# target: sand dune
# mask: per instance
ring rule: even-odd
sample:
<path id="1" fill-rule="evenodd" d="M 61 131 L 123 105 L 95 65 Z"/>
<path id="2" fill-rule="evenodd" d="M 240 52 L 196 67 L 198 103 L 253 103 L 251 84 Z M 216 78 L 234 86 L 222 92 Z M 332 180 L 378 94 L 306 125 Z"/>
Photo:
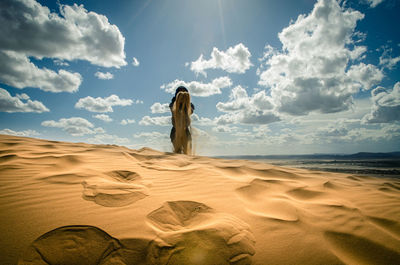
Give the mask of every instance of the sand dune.
<path id="1" fill-rule="evenodd" d="M 113 145 L 96 145 L 50 141 L 28 138 L 0 135 L 0 264 L 222 264 L 400 264 L 400 180 L 311 171 L 280 167 L 243 160 L 227 160 L 160 152 L 146 148 L 135 150 Z"/>

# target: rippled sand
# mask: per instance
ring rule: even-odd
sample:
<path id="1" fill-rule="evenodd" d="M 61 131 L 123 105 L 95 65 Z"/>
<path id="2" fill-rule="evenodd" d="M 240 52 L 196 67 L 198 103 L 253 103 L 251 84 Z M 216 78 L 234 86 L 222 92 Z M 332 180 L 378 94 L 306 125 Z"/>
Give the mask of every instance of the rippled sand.
<path id="1" fill-rule="evenodd" d="M 243 160 L 226 160 L 159 152 L 146 148 L 134 150 L 118 146 L 59 142 L 0 135 L 0 264 L 87 264 L 317 264 L 398 264 L 400 260 L 400 180 L 377 178 L 287 168 Z"/>

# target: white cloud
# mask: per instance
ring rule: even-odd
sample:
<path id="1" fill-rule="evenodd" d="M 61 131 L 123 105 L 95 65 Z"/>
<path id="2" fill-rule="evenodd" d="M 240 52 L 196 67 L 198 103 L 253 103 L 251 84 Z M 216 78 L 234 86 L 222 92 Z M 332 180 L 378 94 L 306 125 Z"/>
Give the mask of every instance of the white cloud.
<path id="1" fill-rule="evenodd" d="M 133 119 L 125 119 L 121 120 L 120 124 L 125 126 L 126 125 L 135 123 L 135 120 Z"/>
<path id="2" fill-rule="evenodd" d="M 120 137 L 116 135 L 104 134 L 97 134 L 92 137 L 87 139 L 87 140 L 89 143 L 98 144 L 118 144 L 120 145 L 127 144 L 131 141 L 128 138 Z"/>
<path id="3" fill-rule="evenodd" d="M 261 110 L 269 110 L 274 108 L 274 106 L 271 97 L 267 96 L 265 91 L 263 90 L 252 95 L 252 96 L 250 99 L 250 103 L 254 105 L 257 108 Z"/>
<path id="4" fill-rule="evenodd" d="M 385 0 L 362 0 L 362 2 L 363 2 L 370 5 L 371 8 L 374 8 L 375 7 L 379 4 L 383 2 Z"/>
<path id="5" fill-rule="evenodd" d="M 5 134 L 9 135 L 18 136 L 27 137 L 36 136 L 40 135 L 40 133 L 34 130 L 30 130 L 16 131 L 6 128 L 7 129 L 0 130 L 0 134 Z"/>
<path id="6" fill-rule="evenodd" d="M 275 112 L 273 109 L 274 107 L 269 96 L 267 96 L 263 90 L 256 93 L 253 96 L 249 97 L 246 90 L 242 86 L 237 86 L 232 89 L 230 96 L 230 101 L 224 103 L 219 101 L 216 106 L 219 111 L 225 112 L 229 113 L 230 116 L 223 115 L 217 118 L 216 119 L 217 124 L 222 125 L 239 123 L 248 124 L 262 124 L 274 122 L 280 120 L 279 116 Z"/>
<path id="7" fill-rule="evenodd" d="M 221 125 L 217 126 L 212 128 L 214 129 L 211 129 L 215 132 L 224 133 L 232 133 L 238 130 L 238 127 L 224 125 Z"/>
<path id="8" fill-rule="evenodd" d="M 336 137 L 340 137 L 345 136 L 347 135 L 349 131 L 345 124 L 341 123 L 337 123 L 329 125 L 326 127 L 318 128 L 316 132 L 316 135 L 320 138 Z"/>
<path id="9" fill-rule="evenodd" d="M 0 61 L 5 63 L 0 64 L 0 81 L 8 85 L 18 88 L 34 87 L 39 88 L 44 91 L 55 92 L 77 92 L 82 80 L 80 73 L 74 73 L 63 70 L 62 69 L 57 72 L 45 68 L 41 69 L 39 68 L 31 62 L 29 60 L 25 55 L 11 51 L 0 51 Z"/>
<path id="10" fill-rule="evenodd" d="M 396 138 L 400 139 L 400 124 L 382 124 L 382 131 L 384 135 L 386 135 L 385 139 L 391 139 Z"/>
<path id="11" fill-rule="evenodd" d="M 237 115 L 237 120 L 239 123 L 248 124 L 266 124 L 282 120 L 280 118 L 275 112 L 271 111 L 264 111 L 256 109 L 247 109 L 243 112 L 239 112 Z"/>
<path id="12" fill-rule="evenodd" d="M 140 63 L 136 57 L 133 57 L 132 61 L 132 65 L 136 67 L 137 67 L 141 64 Z"/>
<path id="13" fill-rule="evenodd" d="M 367 144 L 373 142 L 385 141 L 389 141 L 397 137 L 400 137 L 400 124 L 381 124 L 381 126 L 362 124 L 361 125 L 366 127 L 360 127 L 360 121 L 356 123 L 350 121 L 342 120 L 332 121 L 327 126 L 319 128 L 314 132 L 311 132 L 304 136 L 311 139 L 313 144 L 318 143 L 328 143 L 341 144 L 345 143 L 348 144 L 363 143 Z"/>
<path id="14" fill-rule="evenodd" d="M 250 61 L 251 54 L 246 46 L 240 43 L 233 47 L 229 47 L 226 51 L 219 51 L 218 48 L 214 47 L 211 53 L 211 58 L 208 60 L 203 59 L 203 54 L 195 61 L 190 63 L 190 69 L 197 74 L 202 74 L 207 77 L 205 70 L 210 69 L 221 69 L 230 73 L 245 73 L 252 65 Z"/>
<path id="15" fill-rule="evenodd" d="M 219 125 L 240 124 L 266 124 L 282 120 L 274 111 L 265 111 L 254 109 L 243 109 L 243 110 L 222 115 L 214 119 L 215 124 Z"/>
<path id="16" fill-rule="evenodd" d="M 16 94 L 16 97 L 23 100 L 27 100 L 31 98 L 26 94 L 24 93 L 21 94 Z"/>
<path id="17" fill-rule="evenodd" d="M 110 95 L 109 97 L 103 98 L 100 97 L 94 98 L 90 96 L 83 98 L 79 99 L 79 101 L 75 104 L 75 108 L 83 108 L 89 111 L 94 112 L 113 112 L 113 106 L 128 106 L 133 104 L 133 101 L 130 99 L 121 99 L 116 95 Z"/>
<path id="18" fill-rule="evenodd" d="M 239 111 L 237 110 L 247 109 L 270 110 L 274 108 L 271 97 L 267 96 L 265 91 L 262 90 L 254 94 L 250 97 L 248 96 L 247 92 L 244 88 L 239 85 L 233 88 L 229 97 L 229 101 L 224 103 L 219 101 L 216 106 L 219 111 L 226 112 Z"/>
<path id="19" fill-rule="evenodd" d="M 86 60 L 93 64 L 108 67 L 119 67 L 127 64 L 125 60 L 124 44 L 125 40 L 117 26 L 110 24 L 106 16 L 102 15 L 86 10 L 83 5 L 60 5 L 60 14 L 50 12 L 48 8 L 33 0 L 20 1 L 16 0 L 2 0 L 0 6 L 1 11 L 0 16 L 1 23 L 0 26 L 0 49 L 3 50 L 15 51 L 27 56 L 33 56 L 37 58 L 56 58 L 64 60 Z"/>
<path id="20" fill-rule="evenodd" d="M 161 134 L 163 133 L 152 131 L 154 132 L 145 132 L 134 134 L 133 135 L 134 138 L 143 138 L 147 141 L 152 141 L 160 139 L 169 139 L 169 136 L 165 134 Z"/>
<path id="21" fill-rule="evenodd" d="M 174 94 L 176 89 L 180 86 L 185 86 L 189 91 L 192 96 L 207 97 L 216 94 L 221 94 L 221 89 L 232 85 L 232 81 L 229 77 L 225 76 L 226 77 L 220 77 L 215 79 L 210 83 L 202 83 L 195 81 L 187 82 L 179 80 L 176 80 L 170 83 L 165 85 L 165 84 L 161 86 L 161 90 L 162 89 L 169 93 Z"/>
<path id="22" fill-rule="evenodd" d="M 7 90 L 0 88 L 0 111 L 12 113 L 13 112 L 34 112 L 38 113 L 47 112 L 50 110 L 40 102 L 35 100 L 34 101 L 30 100 L 28 95 L 23 93 L 24 94 L 18 94 L 14 97 L 11 96 Z"/>
<path id="23" fill-rule="evenodd" d="M 107 115 L 105 114 L 96 114 L 98 115 L 93 115 L 94 118 L 102 120 L 106 122 L 111 122 L 113 119 Z"/>
<path id="24" fill-rule="evenodd" d="M 147 126 L 152 125 L 163 126 L 167 126 L 171 125 L 171 116 L 164 116 L 156 117 L 144 116 L 139 123 L 140 125 Z"/>
<path id="25" fill-rule="evenodd" d="M 73 136 L 80 136 L 88 134 L 91 134 L 104 133 L 104 130 L 101 128 L 94 128 L 94 126 L 92 123 L 85 119 L 80 117 L 72 117 L 70 118 L 62 118 L 58 121 L 51 120 L 43 121 L 41 124 L 42 126 L 49 127 L 61 128 L 62 130 L 67 132 Z"/>
<path id="26" fill-rule="evenodd" d="M 215 118 L 214 117 L 214 121 L 216 125 L 227 125 L 231 124 L 238 123 L 236 115 L 228 114 L 224 114 L 222 115 Z"/>
<path id="27" fill-rule="evenodd" d="M 384 46 L 382 55 L 379 58 L 379 64 L 384 67 L 390 69 L 390 70 L 393 69 L 400 60 L 400 56 L 395 57 L 393 58 L 390 53 L 392 53 L 393 49 L 388 47 Z"/>
<path id="28" fill-rule="evenodd" d="M 193 125 L 206 126 L 210 126 L 215 125 L 214 121 L 208 118 L 203 117 L 199 117 L 196 113 L 193 113 L 191 116 L 191 121 Z"/>
<path id="29" fill-rule="evenodd" d="M 396 57 L 393 57 L 395 58 L 389 57 L 380 57 L 380 64 L 387 68 L 392 69 L 393 69 L 395 65 L 399 62 L 400 62 L 400 56 Z"/>
<path id="30" fill-rule="evenodd" d="M 368 90 L 369 89 L 374 85 L 378 84 L 383 78 L 384 76 L 382 72 L 375 66 L 370 64 L 367 65 L 363 63 L 359 63 L 361 64 L 351 66 L 347 73 L 354 81 L 360 83 L 364 88 Z"/>
<path id="31" fill-rule="evenodd" d="M 100 79 L 105 80 L 113 79 L 114 75 L 109 72 L 104 73 L 102 72 L 97 72 L 96 71 L 95 76 Z"/>
<path id="32" fill-rule="evenodd" d="M 374 85 L 380 82 L 383 77 L 382 72 L 374 66 L 361 63 L 350 65 L 360 58 L 367 48 L 361 46 L 357 46 L 352 37 L 360 35 L 354 30 L 357 22 L 365 16 L 356 10 L 342 8 L 336 0 L 319 0 L 310 14 L 298 16 L 296 20 L 278 34 L 283 47 L 281 52 L 269 46 L 266 47 L 266 51 L 262 59 L 264 63 L 258 70 L 260 78 L 259 84 L 270 88 L 271 99 L 279 111 L 288 113 L 292 115 L 305 115 L 311 112 L 331 113 L 343 111 L 349 109 L 353 103 L 352 95 L 358 92 L 360 88 L 369 89 Z"/>
<path id="33" fill-rule="evenodd" d="M 364 116 L 363 121 L 365 123 L 387 123 L 396 121 L 400 121 L 400 82 L 397 82 L 391 91 L 389 91 L 382 87 L 378 87 L 371 91 L 371 95 L 372 95 L 371 99 L 373 103 L 372 109 L 370 113 Z"/>
<path id="34" fill-rule="evenodd" d="M 162 104 L 158 102 L 155 103 L 150 107 L 151 111 L 151 113 L 166 113 L 170 112 L 169 104 L 167 103 Z"/>
<path id="35" fill-rule="evenodd" d="M 233 88 L 230 95 L 230 101 L 225 103 L 219 102 L 218 102 L 216 106 L 219 111 L 227 112 L 236 111 L 242 109 L 248 108 L 250 104 L 250 100 L 246 91 L 246 90 L 239 85 Z"/>
<path id="36" fill-rule="evenodd" d="M 148 147 L 151 147 L 159 150 L 161 149 L 167 151 L 171 151 L 172 146 L 170 142 L 169 136 L 169 132 L 167 133 L 162 133 L 155 131 L 151 131 L 153 132 L 145 132 L 137 133 L 132 135 L 135 140 L 133 140 L 137 143 L 135 148 L 141 147 L 144 145 Z"/>
<path id="37" fill-rule="evenodd" d="M 205 145 L 210 144 L 211 141 L 215 141 L 216 139 L 217 138 L 213 136 L 208 133 L 207 131 L 199 129 L 199 128 L 192 127 L 191 133 L 192 135 L 194 148 L 198 148 L 197 149 L 201 147 L 201 145 Z M 199 144 L 200 142 L 200 146 Z"/>
<path id="38" fill-rule="evenodd" d="M 55 65 L 62 66 L 69 66 L 69 63 L 66 62 L 62 60 L 58 59 L 54 59 L 53 61 Z"/>

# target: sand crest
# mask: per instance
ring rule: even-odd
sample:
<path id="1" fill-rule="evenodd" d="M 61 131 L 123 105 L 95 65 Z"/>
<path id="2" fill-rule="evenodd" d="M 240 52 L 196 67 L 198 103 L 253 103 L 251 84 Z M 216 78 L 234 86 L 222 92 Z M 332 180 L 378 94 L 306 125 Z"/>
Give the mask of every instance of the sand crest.
<path id="1" fill-rule="evenodd" d="M 96 264 L 330 264 L 398 264 L 400 259 L 400 179 L 367 177 L 287 168 L 242 160 L 227 160 L 160 152 L 147 148 L 135 150 L 113 145 L 96 145 L 50 141 L 4 135 L 0 135 L 0 254 L 0 264 Z"/>

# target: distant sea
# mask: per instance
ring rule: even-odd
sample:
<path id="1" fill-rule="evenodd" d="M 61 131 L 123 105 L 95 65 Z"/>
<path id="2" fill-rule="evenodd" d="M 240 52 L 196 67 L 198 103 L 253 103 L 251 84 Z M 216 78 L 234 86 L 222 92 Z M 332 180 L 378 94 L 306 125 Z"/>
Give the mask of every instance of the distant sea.
<path id="1" fill-rule="evenodd" d="M 393 152 L 389 153 L 359 153 L 347 155 L 329 154 L 296 155 L 249 156 L 221 156 L 218 158 L 233 159 L 242 159 L 253 160 L 259 162 L 263 162 L 279 166 L 308 169 L 313 170 L 354 174 L 364 176 L 386 177 L 399 178 L 400 180 L 400 152 Z"/>

